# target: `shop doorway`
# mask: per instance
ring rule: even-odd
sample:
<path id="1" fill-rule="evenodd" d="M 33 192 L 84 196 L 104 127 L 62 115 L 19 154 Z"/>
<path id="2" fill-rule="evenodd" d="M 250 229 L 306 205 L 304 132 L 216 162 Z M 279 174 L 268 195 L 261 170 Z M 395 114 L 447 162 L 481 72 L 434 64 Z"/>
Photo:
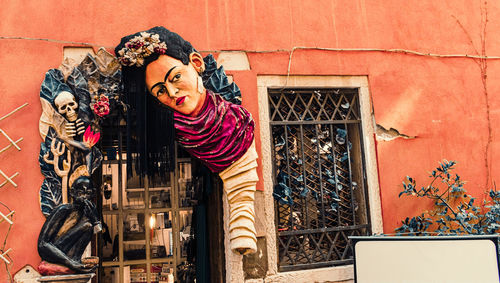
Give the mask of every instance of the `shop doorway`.
<path id="1" fill-rule="evenodd" d="M 97 201 L 101 210 L 104 229 L 95 246 L 101 262 L 98 274 L 98 282 L 171 282 L 172 278 L 176 282 L 195 282 L 224 282 L 224 247 L 222 214 L 222 183 L 218 177 L 210 173 L 180 147 L 175 148 L 175 161 L 172 172 L 153 176 L 136 172 L 134 162 L 127 162 L 127 150 L 135 151 L 127 144 L 127 122 L 125 116 L 116 115 L 107 119 L 102 128 L 101 148 L 104 158 L 100 176 L 101 194 Z"/>

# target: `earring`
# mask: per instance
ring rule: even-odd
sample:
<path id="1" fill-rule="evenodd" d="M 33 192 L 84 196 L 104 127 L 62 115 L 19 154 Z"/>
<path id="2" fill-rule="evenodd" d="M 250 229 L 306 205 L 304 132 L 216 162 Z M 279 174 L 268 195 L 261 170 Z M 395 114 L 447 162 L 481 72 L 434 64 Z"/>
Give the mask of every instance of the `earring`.
<path id="1" fill-rule="evenodd" d="M 201 76 L 198 76 L 197 85 L 197 89 L 200 94 L 202 94 L 204 89 L 203 86 L 203 82 Z"/>

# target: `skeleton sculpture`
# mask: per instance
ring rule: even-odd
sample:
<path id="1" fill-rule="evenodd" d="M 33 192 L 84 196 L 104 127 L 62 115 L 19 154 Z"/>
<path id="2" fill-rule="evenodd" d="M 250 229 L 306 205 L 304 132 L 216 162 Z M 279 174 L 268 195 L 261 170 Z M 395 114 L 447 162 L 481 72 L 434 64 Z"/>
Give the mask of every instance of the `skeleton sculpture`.
<path id="1" fill-rule="evenodd" d="M 81 75 L 75 67 L 70 80 L 64 81 L 64 77 L 60 70 L 52 69 L 47 73 L 41 89 L 41 99 L 43 111 L 40 121 L 40 134 L 45 141 L 51 127 L 55 132 L 55 137 L 57 137 L 60 143 L 56 144 L 54 139 L 46 144 L 47 148 L 42 154 L 43 160 L 46 164 L 53 165 L 51 169 L 60 179 L 58 183 L 54 178 L 45 181 L 46 185 L 42 190 L 49 191 L 56 186 L 60 186 L 60 194 L 62 203 L 68 203 L 68 176 L 72 175 L 72 170 L 80 165 L 85 164 L 88 168 L 92 167 L 93 156 L 98 158 L 101 156 L 94 156 L 91 147 L 84 142 L 83 134 L 87 125 L 90 123 L 89 119 L 80 119 L 79 116 L 88 118 L 88 114 L 82 112 L 82 101 L 85 102 L 85 85 Z M 50 200 L 52 208 L 58 203 L 55 197 Z M 61 155 L 66 156 L 63 163 L 59 164 L 58 160 Z M 47 171 L 42 171 L 47 178 Z M 46 215 L 50 209 L 43 211 Z M 45 198 L 41 200 L 43 207 Z M 47 183 L 52 181 L 52 187 Z M 75 82 L 79 83 L 77 86 Z"/>
<path id="2" fill-rule="evenodd" d="M 40 118 L 39 129 L 42 140 L 39 159 L 41 171 L 45 178 L 40 189 L 40 205 L 42 212 L 47 218 L 40 233 L 38 243 L 38 253 L 43 260 L 38 269 L 42 275 L 52 275 L 93 271 L 99 259 L 95 257 L 82 259 L 83 253 L 95 233 L 102 229 L 96 207 L 92 202 L 95 197 L 95 190 L 90 180 L 90 175 L 101 166 L 102 155 L 96 145 L 100 138 L 99 123 L 105 114 L 96 111 L 96 107 L 91 106 L 97 103 L 91 99 L 89 82 L 93 81 L 92 88 L 100 97 L 109 114 L 110 102 L 114 105 L 120 104 L 120 72 L 118 64 L 112 55 L 100 48 L 97 59 L 89 54 L 83 62 L 71 64 L 67 61 L 58 69 L 50 69 L 46 74 L 40 90 L 40 99 L 43 111 Z M 96 71 L 99 67 L 99 72 L 87 72 L 88 68 Z M 101 66 L 97 62 L 105 64 Z"/>
<path id="3" fill-rule="evenodd" d="M 68 122 L 65 128 L 67 137 L 74 137 L 76 134 L 81 135 L 85 131 L 84 124 L 78 117 L 78 104 L 75 99 L 74 95 L 67 91 L 61 91 L 57 96 L 54 101 L 55 106 L 56 105 L 58 113 L 62 115 L 66 118 Z"/>

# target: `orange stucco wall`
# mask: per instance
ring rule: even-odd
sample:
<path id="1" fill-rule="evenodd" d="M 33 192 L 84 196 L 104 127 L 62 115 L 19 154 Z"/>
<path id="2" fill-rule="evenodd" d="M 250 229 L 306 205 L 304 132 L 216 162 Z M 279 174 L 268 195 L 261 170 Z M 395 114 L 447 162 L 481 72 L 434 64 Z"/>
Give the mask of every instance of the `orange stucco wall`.
<path id="1" fill-rule="evenodd" d="M 37 160 L 39 149 L 38 121 L 40 116 L 39 88 L 47 69 L 56 67 L 61 63 L 64 46 L 78 45 L 60 41 L 84 42 L 112 49 L 123 35 L 157 25 L 163 25 L 187 38 L 198 50 L 215 51 L 227 50 L 276 51 L 264 53 L 248 52 L 251 70 L 232 72 L 242 91 L 244 104 L 258 121 L 256 77 L 265 74 L 287 74 L 289 51 L 295 46 L 316 47 L 406 49 L 443 54 L 475 54 L 472 44 L 480 51 L 481 18 L 480 1 L 461 0 L 455 1 L 367 1 L 363 0 L 275 1 L 254 0 L 246 1 L 215 0 L 211 1 L 46 1 L 3 1 L 0 10 L 0 37 L 22 37 L 27 39 L 0 39 L 0 117 L 26 101 L 30 105 L 12 117 L 0 122 L 0 128 L 14 138 L 24 137 L 21 153 L 11 149 L 0 155 L 0 169 L 8 174 L 19 171 L 17 190 L 9 185 L 0 189 L 0 201 L 16 211 L 13 228 L 6 246 L 13 249 L 10 255 L 15 262 L 11 266 L 13 273 L 26 264 L 38 265 L 39 259 L 36 249 L 36 240 L 44 219 L 38 206 L 38 191 L 42 181 Z M 459 161 L 459 172 L 468 183 L 467 188 L 475 196 L 482 197 L 486 183 L 485 149 L 488 137 L 488 125 L 486 117 L 486 98 L 478 66 L 474 60 L 466 58 L 449 59 L 380 52 L 339 52 L 315 50 L 296 50 L 291 63 L 291 75 L 368 75 L 376 123 L 417 138 L 408 140 L 378 141 L 377 146 L 384 228 L 386 233 L 392 233 L 400 220 L 421 210 L 416 203 L 398 199 L 402 178 L 408 174 L 424 181 L 427 174 L 443 158 Z M 500 117 L 500 60 L 488 60 L 487 90 L 489 99 L 492 140 L 489 157 L 490 181 L 500 180 L 499 166 L 500 146 L 497 140 Z M 486 54 L 500 56 L 500 3 L 491 1 L 488 5 L 488 25 L 486 31 Z M 4 265 L 0 263 L 0 281 L 4 282 L 6 275 Z M 0 241 L 9 226 L 0 222 Z M 8 143 L 0 135 L 0 149 Z M 55 41 L 30 40 L 26 38 L 50 39 Z"/>

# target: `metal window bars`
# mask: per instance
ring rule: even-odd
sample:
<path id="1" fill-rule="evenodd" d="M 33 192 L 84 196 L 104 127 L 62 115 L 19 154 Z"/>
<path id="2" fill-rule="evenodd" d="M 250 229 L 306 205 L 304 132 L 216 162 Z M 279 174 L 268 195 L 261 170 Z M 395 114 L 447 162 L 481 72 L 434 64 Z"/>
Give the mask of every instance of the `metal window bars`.
<path id="1" fill-rule="evenodd" d="M 269 89 L 270 120 L 274 163 L 273 170 L 278 249 L 280 271 L 286 271 L 336 265 L 353 263 L 353 249 L 348 237 L 354 235 L 367 235 L 370 231 L 363 161 L 361 133 L 361 120 L 357 89 L 295 88 Z"/>

